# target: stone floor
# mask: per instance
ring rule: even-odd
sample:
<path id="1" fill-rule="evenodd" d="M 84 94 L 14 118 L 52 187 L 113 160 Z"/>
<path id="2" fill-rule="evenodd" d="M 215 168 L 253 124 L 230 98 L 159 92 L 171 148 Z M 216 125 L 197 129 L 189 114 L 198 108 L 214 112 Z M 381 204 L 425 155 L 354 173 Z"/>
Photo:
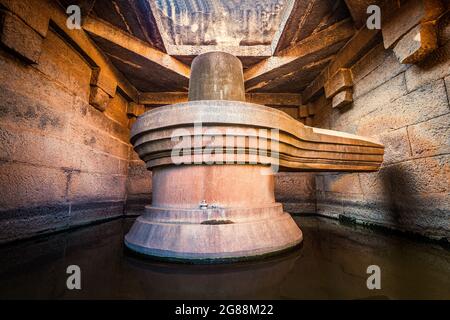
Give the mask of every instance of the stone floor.
<path id="1" fill-rule="evenodd" d="M 296 221 L 304 232 L 304 242 L 302 246 L 286 254 L 261 261 L 224 265 L 188 265 L 159 262 L 135 257 L 124 251 L 123 237 L 133 223 L 133 218 L 120 219 L 13 245 L 0 247 L 0 299 L 14 298 L 51 299 L 217 299 L 223 298 L 244 299 L 377 299 L 429 298 L 450 299 L 450 250 L 445 247 L 357 226 L 343 224 L 337 221 L 314 217 L 297 217 Z M 66 287 L 66 268 L 73 264 L 81 266 L 82 290 L 70 292 Z M 367 266 L 376 264 L 381 268 L 381 290 L 367 290 Z"/>

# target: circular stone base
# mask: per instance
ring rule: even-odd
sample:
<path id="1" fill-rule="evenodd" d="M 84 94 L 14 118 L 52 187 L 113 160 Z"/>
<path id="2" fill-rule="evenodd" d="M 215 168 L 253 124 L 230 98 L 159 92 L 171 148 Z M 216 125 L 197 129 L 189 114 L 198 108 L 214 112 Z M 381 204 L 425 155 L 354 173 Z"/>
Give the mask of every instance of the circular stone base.
<path id="1" fill-rule="evenodd" d="M 130 231 L 125 238 L 125 243 L 128 248 L 141 254 L 167 259 L 205 261 L 232 259 L 233 260 L 246 260 L 250 258 L 284 251 L 301 243 L 302 239 L 302 232 L 289 214 L 282 211 L 281 204 L 266 208 L 256 208 L 250 209 L 253 213 L 245 208 L 247 219 L 236 219 L 236 213 L 237 209 L 174 210 L 172 215 L 171 210 L 148 207 L 147 213 L 137 219 Z M 211 217 L 200 222 L 198 216 Z M 186 217 L 192 217 L 192 219 L 180 219 L 180 215 Z M 247 215 L 254 216 L 254 219 L 249 219 Z M 261 211 L 265 214 L 256 214 Z M 218 219 L 218 214 L 223 218 Z M 235 217 L 231 220 L 226 218 Z"/>

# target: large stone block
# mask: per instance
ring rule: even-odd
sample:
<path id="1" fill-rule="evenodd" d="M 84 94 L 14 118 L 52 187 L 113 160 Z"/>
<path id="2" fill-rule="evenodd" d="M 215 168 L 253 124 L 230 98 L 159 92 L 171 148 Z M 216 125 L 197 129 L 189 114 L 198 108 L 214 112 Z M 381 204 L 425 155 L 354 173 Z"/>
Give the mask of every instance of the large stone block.
<path id="1" fill-rule="evenodd" d="M 0 129 L 0 160 L 20 162 L 40 166 L 78 170 L 81 170 L 81 160 L 83 155 L 79 147 L 59 138 L 54 137 L 47 135 L 38 134 L 34 132 L 22 130 L 16 130 L 10 127 L 2 126 Z"/>
<path id="2" fill-rule="evenodd" d="M 369 115 L 365 116 L 359 121 L 358 132 L 370 132 L 374 135 L 380 134 L 385 131 L 398 129 L 410 125 L 419 123 L 444 114 L 448 113 L 448 103 L 443 79 L 427 84 L 420 88 L 387 104 L 382 108 L 377 109 Z"/>
<path id="3" fill-rule="evenodd" d="M 120 166 L 120 160 L 110 155 L 95 151 L 88 147 L 80 146 L 82 152 L 80 155 L 81 166 L 81 170 L 85 172 L 104 174 L 119 174 Z"/>
<path id="4" fill-rule="evenodd" d="M 378 66 L 374 68 L 374 70 L 362 78 L 357 74 L 354 76 L 360 78 L 360 79 L 354 87 L 353 92 L 354 99 L 356 99 L 380 86 L 401 73 L 405 71 L 409 67 L 400 63 L 391 50 L 386 50 L 383 52 L 376 51 L 378 57 L 376 57 L 375 61 L 378 61 Z M 367 61 L 370 64 L 367 59 L 371 59 L 375 58 L 371 55 L 360 61 L 361 64 L 365 64 Z M 359 72 L 364 73 L 368 71 L 363 70 Z M 358 72 L 355 68 L 353 68 L 354 72 Z M 378 60 L 382 60 L 381 62 Z"/>
<path id="5" fill-rule="evenodd" d="M 315 179 L 312 174 L 304 173 L 287 173 L 283 172 L 277 174 L 275 178 L 275 193 L 276 199 L 280 201 L 295 202 L 291 200 L 301 200 L 314 198 L 315 188 Z"/>
<path id="6" fill-rule="evenodd" d="M 347 174 L 334 174 L 324 175 L 324 191 L 327 192 L 346 194 L 362 194 L 361 185 L 359 179 L 358 173 L 349 173 Z"/>
<path id="7" fill-rule="evenodd" d="M 65 137 L 68 129 L 67 114 L 61 113 L 54 110 L 53 108 L 37 98 L 35 99 L 23 95 L 19 92 L 2 87 L 0 87 L 0 122 L 9 125 L 13 124 L 15 128 L 23 130 L 35 130 L 47 134 L 61 137 Z M 65 101 L 63 97 L 60 101 Z"/>
<path id="8" fill-rule="evenodd" d="M 8 48 L 18 54 L 28 62 L 31 63 L 37 63 L 41 54 L 43 40 L 42 36 L 35 31 L 16 16 L 8 12 L 0 11 L 0 42 Z"/>
<path id="9" fill-rule="evenodd" d="M 0 164 L 0 196 L 0 208 L 4 210 L 7 209 L 26 208 L 49 204 L 61 203 L 66 200 L 67 174 L 64 170 L 51 168 L 40 167 L 19 163 L 4 162 Z"/>
<path id="10" fill-rule="evenodd" d="M 383 63 L 386 58 L 390 55 L 390 50 L 385 50 L 382 44 L 378 44 L 373 48 L 359 60 L 351 67 L 353 78 L 354 83 L 357 83 L 363 79 L 372 72 L 379 66 Z"/>
<path id="11" fill-rule="evenodd" d="M 330 192 L 323 191 L 321 192 L 317 192 L 317 197 L 316 212 L 319 215 L 325 216 L 333 218 L 339 218 L 343 214 L 344 210 L 343 202 L 342 198 L 342 194 Z"/>
<path id="12" fill-rule="evenodd" d="M 109 96 L 114 97 L 116 93 L 117 83 L 116 81 L 109 76 L 104 72 L 102 72 L 100 68 L 96 68 L 91 71 L 93 72 L 92 73 L 90 83 L 93 86 L 95 86 L 99 87 L 106 92 Z"/>
<path id="13" fill-rule="evenodd" d="M 68 135 L 73 143 L 78 143 L 90 147 L 94 149 L 117 157 L 123 159 L 128 159 L 129 144 L 115 138 L 103 130 L 101 130 L 106 128 L 100 128 L 89 126 L 80 119 L 76 119 L 77 121 L 70 123 L 69 133 Z"/>
<path id="14" fill-rule="evenodd" d="M 433 52 L 425 59 L 418 64 L 410 67 L 405 73 L 406 80 L 408 91 L 412 91 L 422 86 L 427 83 L 446 77 L 450 74 L 450 41 L 444 46 L 439 48 Z"/>
<path id="15" fill-rule="evenodd" d="M 401 7 L 395 12 L 388 12 L 389 19 L 384 20 L 382 29 L 383 39 L 385 48 L 389 48 L 405 34 L 415 26 L 421 22 L 426 22 L 434 20 L 444 11 L 444 7 L 442 4 L 441 0 L 412 0 L 402 3 Z"/>
<path id="16" fill-rule="evenodd" d="M 410 138 L 412 151 L 413 155 L 417 157 L 431 156 L 450 153 L 450 113 L 445 114 L 447 115 L 440 116 L 418 124 L 408 127 L 408 133 Z"/>
<path id="17" fill-rule="evenodd" d="M 93 106 L 100 111 L 105 112 L 111 100 L 111 98 L 104 90 L 99 87 L 95 86 L 92 86 L 90 92 L 89 103 Z"/>
<path id="18" fill-rule="evenodd" d="M 127 115 L 128 103 L 126 99 L 119 94 L 116 94 L 111 100 L 109 104 L 108 103 L 108 107 L 105 111 L 105 115 L 110 118 L 117 122 L 124 127 L 128 127 L 128 119 Z"/>
<path id="19" fill-rule="evenodd" d="M 93 107 L 85 100 L 75 97 L 74 100 L 73 110 L 72 111 L 74 115 L 74 123 L 76 123 L 80 126 L 89 126 L 95 129 L 113 137 L 120 140 L 126 144 L 129 144 L 129 135 L 130 133 L 128 128 L 121 125 L 115 121 L 105 116 L 105 114 Z"/>
<path id="20" fill-rule="evenodd" d="M 45 74 L 51 79 L 61 84 L 70 92 L 86 99 L 88 99 L 90 90 L 90 81 L 92 70 L 86 61 L 69 45 L 58 35 L 54 32 L 49 32 L 44 42 L 41 56 L 37 68 Z"/>
<path id="21" fill-rule="evenodd" d="M 405 80 L 403 74 L 399 74 L 399 75 L 391 79 L 380 86 L 361 96 L 357 99 L 355 99 L 351 108 L 342 110 L 336 109 L 335 110 L 332 115 L 332 125 L 331 129 L 345 131 L 351 133 L 356 133 L 359 126 L 359 121 L 366 116 L 369 118 L 374 112 L 383 108 L 391 102 L 407 93 Z M 355 90 L 359 84 L 356 84 L 354 88 Z"/>
<path id="22" fill-rule="evenodd" d="M 122 176 L 98 174 L 82 172 L 74 172 L 70 177 L 68 192 L 68 199 L 75 202 L 82 201 L 86 202 L 89 201 L 124 200 L 126 191 L 126 176 Z"/>
<path id="23" fill-rule="evenodd" d="M 129 176 L 127 180 L 127 194 L 129 195 L 133 195 L 146 193 L 147 194 L 152 192 L 152 183 L 151 178 L 152 177 L 147 174 L 146 175 L 140 176 Z"/>
<path id="24" fill-rule="evenodd" d="M 383 132 L 375 136 L 369 131 L 367 135 L 376 137 L 385 147 L 385 150 L 383 164 L 387 165 L 399 162 L 404 161 L 411 158 L 411 151 L 410 144 L 406 127 L 395 130 Z M 379 125 L 382 126 L 382 124 Z"/>
<path id="25" fill-rule="evenodd" d="M 1 0 L 0 4 L 19 17 L 29 26 L 43 37 L 46 37 L 48 31 L 49 19 L 50 14 L 47 5 L 47 1 L 37 0 L 18 1 L 16 0 Z"/>
<path id="26" fill-rule="evenodd" d="M 395 45 L 393 49 L 398 60 L 403 64 L 414 64 L 419 62 L 436 49 L 438 45 L 436 27 L 434 22 L 426 22 L 418 25 L 411 30 Z"/>
<path id="27" fill-rule="evenodd" d="M 405 195 L 406 194 L 410 195 L 414 194 L 420 196 L 424 194 L 441 193 L 450 192 L 450 184 L 448 183 L 450 180 L 450 155 L 432 157 L 415 159 L 390 166 L 386 171 L 389 173 L 388 178 L 391 183 L 393 196 Z"/>
<path id="28" fill-rule="evenodd" d="M 389 176 L 389 169 L 386 167 L 382 167 L 379 172 L 367 173 L 359 173 L 361 188 L 364 198 L 368 201 L 378 201 L 386 199 L 390 199 L 391 194 L 392 190 L 391 182 Z"/>

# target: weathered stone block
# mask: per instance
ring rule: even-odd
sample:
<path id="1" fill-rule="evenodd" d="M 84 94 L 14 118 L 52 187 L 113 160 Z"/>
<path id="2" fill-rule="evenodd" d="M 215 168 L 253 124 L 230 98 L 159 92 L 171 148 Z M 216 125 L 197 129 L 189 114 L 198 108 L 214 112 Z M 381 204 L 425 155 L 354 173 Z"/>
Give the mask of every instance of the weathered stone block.
<path id="1" fill-rule="evenodd" d="M 400 74 L 380 86 L 357 99 L 354 98 L 353 107 L 343 112 L 338 109 L 334 109 L 332 116 L 332 129 L 355 133 L 362 126 L 358 123 L 363 119 L 369 119 L 369 115 L 378 110 L 380 110 L 396 99 L 407 93 L 405 80 L 403 74 Z M 370 125 L 375 125 L 371 120 Z M 354 88 L 355 89 L 358 87 L 358 83 Z"/>
<path id="2" fill-rule="evenodd" d="M 450 153 L 450 114 L 448 114 L 408 127 L 408 132 L 411 143 L 412 152 L 414 156 L 422 157 L 425 156 L 431 156 Z"/>
<path id="3" fill-rule="evenodd" d="M 89 103 L 97 109 L 103 112 L 105 111 L 109 103 L 110 103 L 111 97 L 102 89 L 100 87 L 92 86 L 89 101 Z"/>
<path id="4" fill-rule="evenodd" d="M 352 66 L 351 68 L 353 79 L 354 84 L 358 83 L 361 80 L 368 75 L 378 67 L 382 64 L 387 57 L 389 55 L 390 51 L 384 49 L 383 44 L 378 44 Z"/>
<path id="5" fill-rule="evenodd" d="M 450 73 L 450 41 L 446 45 L 437 49 L 428 56 L 422 61 L 419 64 L 411 66 L 405 73 L 407 87 L 408 91 L 412 91 L 416 89 L 429 82 L 448 76 Z"/>
<path id="6" fill-rule="evenodd" d="M 316 206 L 317 214 L 320 215 L 335 218 L 339 218 L 339 216 L 343 214 L 344 210 L 342 196 L 340 193 L 327 192 L 317 192 L 317 202 Z"/>
<path id="7" fill-rule="evenodd" d="M 4 162 L 0 164 L 0 196 L 0 208 L 5 209 L 11 209 L 33 207 L 48 204 L 61 203 L 65 201 L 67 182 L 67 176 L 65 171 L 58 169 L 39 167 L 32 165 L 18 163 Z"/>
<path id="8" fill-rule="evenodd" d="M 422 23 L 416 26 L 400 39 L 393 49 L 397 57 L 402 64 L 415 64 L 422 60 L 437 48 L 438 44 L 435 23 L 433 22 L 425 22 L 427 23 Z"/>
<path id="9" fill-rule="evenodd" d="M 8 12 L 0 12 L 0 33 L 1 31 L 0 39 L 1 43 L 19 55 L 27 61 L 31 63 L 37 63 L 41 53 L 43 38 L 35 31 L 16 16 Z"/>
<path id="10" fill-rule="evenodd" d="M 300 118 L 304 118 L 308 117 L 309 113 L 308 112 L 308 106 L 306 105 L 301 105 L 299 108 L 299 116 Z"/>
<path id="11" fill-rule="evenodd" d="M 97 130 L 102 132 L 106 135 L 117 139 L 128 145 L 129 143 L 129 129 L 121 125 L 117 122 L 107 117 L 106 117 L 104 113 L 88 104 L 88 102 L 75 96 L 75 99 L 73 109 L 74 117 L 77 124 L 84 127 L 87 125 Z"/>
<path id="12" fill-rule="evenodd" d="M 339 92 L 352 87 L 353 85 L 353 79 L 351 70 L 346 68 L 341 68 L 325 83 L 324 87 L 325 91 L 325 95 L 327 98 L 331 98 L 335 96 Z"/>
<path id="13" fill-rule="evenodd" d="M 105 131 L 101 128 L 89 126 L 87 124 L 78 118 L 76 122 L 70 123 L 68 135 L 73 143 L 78 143 L 117 157 L 123 159 L 128 159 L 129 144 L 121 141 L 114 137 L 110 135 Z"/>
<path id="14" fill-rule="evenodd" d="M 406 70 L 409 67 L 400 63 L 392 51 L 393 50 L 385 50 L 382 48 L 385 51 L 381 52 L 378 52 L 378 58 L 377 60 L 379 64 L 372 72 L 370 72 L 362 78 L 354 85 L 353 90 L 353 97 L 355 100 L 365 94 L 375 89 Z M 365 64 L 367 60 L 361 60 L 361 64 Z M 368 71 L 362 69 L 360 72 L 364 73 Z M 392 90 L 389 86 L 386 89 Z M 372 59 L 373 56 L 366 57 Z M 379 98 L 382 98 L 381 94 L 379 94 Z M 363 75 L 359 75 L 360 78 Z"/>
<path id="15" fill-rule="evenodd" d="M 275 193 L 276 199 L 281 201 L 288 202 L 299 202 L 304 199 L 311 199 L 315 198 L 315 179 L 313 175 L 308 173 L 285 173 L 281 172 L 276 175 L 275 184 Z M 292 201 L 297 200 L 299 201 Z"/>
<path id="16" fill-rule="evenodd" d="M 362 192 L 358 174 L 356 173 L 350 173 L 348 174 L 339 174 L 335 175 L 331 174 L 329 175 L 324 175 L 324 191 L 329 192 L 345 194 L 362 194 Z"/>
<path id="17" fill-rule="evenodd" d="M 127 194 L 134 194 L 151 193 L 152 191 L 152 185 L 151 174 L 147 174 L 140 176 L 129 176 L 127 180 Z"/>
<path id="18" fill-rule="evenodd" d="M 137 117 L 144 113 L 145 111 L 145 105 L 139 104 L 133 102 L 129 102 L 131 103 L 128 103 L 127 113 L 128 117 Z"/>
<path id="19" fill-rule="evenodd" d="M 117 86 L 117 82 L 106 74 L 105 72 L 102 72 L 100 68 L 93 68 L 90 81 L 90 85 L 99 87 L 105 91 L 106 93 L 112 97 L 114 97 L 116 93 Z"/>
<path id="20" fill-rule="evenodd" d="M 399 129 L 391 131 L 386 131 L 376 136 L 381 143 L 385 146 L 385 150 L 383 164 L 386 165 L 398 162 L 404 161 L 411 158 L 411 153 L 407 130 L 405 127 Z M 368 135 L 373 136 L 373 133 Z"/>
<path id="21" fill-rule="evenodd" d="M 308 116 L 312 116 L 315 115 L 316 109 L 316 105 L 314 103 L 310 102 L 307 105 L 308 112 Z"/>
<path id="22" fill-rule="evenodd" d="M 81 166 L 81 170 L 85 172 L 104 174 L 119 174 L 120 166 L 120 161 L 119 159 L 103 153 L 96 152 L 88 147 L 80 146 L 82 151 L 80 155 Z"/>
<path id="23" fill-rule="evenodd" d="M 424 194 L 439 193 L 450 192 L 450 184 L 447 182 L 450 181 L 450 155 L 445 155 L 433 157 L 417 159 L 400 163 L 389 167 L 389 178 L 392 183 L 392 195 L 408 195 L 415 194 L 420 196 Z"/>
<path id="24" fill-rule="evenodd" d="M 445 87 L 443 80 L 439 80 L 428 84 L 420 88 L 385 105 L 384 108 L 380 108 L 368 115 L 361 118 L 358 128 L 358 132 L 372 132 L 373 135 L 377 135 L 387 130 L 393 130 L 413 124 L 419 123 L 444 114 L 448 113 L 448 104 Z"/>
<path id="25" fill-rule="evenodd" d="M 347 89 L 343 91 L 342 91 L 335 95 L 332 99 L 332 107 L 335 108 L 341 108 L 352 103 L 353 101 L 353 94 L 351 89 Z"/>
<path id="26" fill-rule="evenodd" d="M 277 109 L 284 112 L 295 119 L 298 119 L 298 108 L 296 107 L 277 107 Z"/>
<path id="27" fill-rule="evenodd" d="M 401 7 L 395 12 L 390 15 L 389 19 L 383 21 L 382 31 L 385 48 L 389 48 L 406 33 L 419 23 L 435 20 L 444 10 L 441 0 L 411 0 L 401 5 Z"/>
<path id="28" fill-rule="evenodd" d="M 305 122 L 304 124 L 308 126 L 312 126 L 314 122 L 313 118 L 314 120 L 314 117 L 312 116 L 308 116 L 310 117 L 305 118 Z"/>
<path id="29" fill-rule="evenodd" d="M 390 199 L 392 190 L 391 186 L 391 182 L 389 178 L 389 171 L 386 167 L 382 167 L 379 172 L 367 173 L 359 173 L 361 188 L 364 198 L 368 201 L 377 201 L 386 199 Z"/>
<path id="30" fill-rule="evenodd" d="M 84 60 L 78 52 L 73 49 L 63 38 L 51 30 L 44 41 L 40 60 L 37 68 L 45 74 L 51 79 L 64 86 L 66 90 L 86 100 L 89 99 L 90 87 L 90 79 L 92 72 L 92 70 L 88 63 Z"/>
<path id="31" fill-rule="evenodd" d="M 116 94 L 110 101 L 107 108 L 104 112 L 106 116 L 115 121 L 120 125 L 125 128 L 129 127 L 128 126 L 128 122 L 129 120 L 127 114 L 128 105 L 128 101 L 121 95 L 120 94 Z"/>
<path id="32" fill-rule="evenodd" d="M 80 159 L 82 155 L 78 146 L 70 143 L 59 138 L 53 137 L 49 135 L 43 135 L 28 131 L 22 130 L 15 130 L 14 128 L 3 126 L 0 129 L 0 160 L 14 161 L 31 164 L 38 166 L 79 170 L 81 167 L 81 163 Z"/>
<path id="33" fill-rule="evenodd" d="M 68 199 L 71 201 L 86 201 L 125 200 L 126 179 L 126 176 L 121 176 L 98 174 L 82 172 L 74 172 L 70 178 L 68 189 Z"/>
<path id="34" fill-rule="evenodd" d="M 15 0 L 1 0 L 0 2 L 2 6 L 6 7 L 9 11 L 13 13 L 22 19 L 29 26 L 43 37 L 45 38 L 47 35 L 49 20 L 50 13 L 47 9 L 47 5 L 46 1 L 38 0 L 19 1 Z"/>

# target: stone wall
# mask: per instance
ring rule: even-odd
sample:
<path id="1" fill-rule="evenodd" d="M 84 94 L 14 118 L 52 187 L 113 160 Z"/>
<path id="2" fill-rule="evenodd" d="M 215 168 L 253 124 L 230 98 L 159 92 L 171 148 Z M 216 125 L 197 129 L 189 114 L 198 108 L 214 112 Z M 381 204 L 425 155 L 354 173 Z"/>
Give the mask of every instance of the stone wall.
<path id="1" fill-rule="evenodd" d="M 35 65 L 9 50 L 0 47 L 0 243 L 123 215 L 126 196 L 126 183 L 130 145 L 128 141 L 129 135 L 127 109 L 128 102 L 119 92 L 111 99 L 105 112 L 101 112 L 89 104 L 92 70 L 88 62 L 56 32 L 50 29 L 43 41 L 40 55 Z"/>
<path id="2" fill-rule="evenodd" d="M 384 163 L 381 170 L 375 173 L 333 174 L 320 174 L 316 175 L 317 201 L 317 214 L 335 217 L 346 217 L 360 222 L 380 225 L 394 229 L 416 233 L 437 239 L 450 238 L 450 96 L 450 35 L 448 23 L 443 21 L 447 24 L 441 27 L 440 48 L 433 53 L 418 65 L 401 65 L 391 50 L 384 50 L 383 45 L 378 45 L 352 67 L 354 85 L 353 92 L 354 102 L 343 109 L 332 109 L 329 101 L 321 97 L 321 106 L 314 119 L 315 126 L 375 137 L 386 145 Z"/>

